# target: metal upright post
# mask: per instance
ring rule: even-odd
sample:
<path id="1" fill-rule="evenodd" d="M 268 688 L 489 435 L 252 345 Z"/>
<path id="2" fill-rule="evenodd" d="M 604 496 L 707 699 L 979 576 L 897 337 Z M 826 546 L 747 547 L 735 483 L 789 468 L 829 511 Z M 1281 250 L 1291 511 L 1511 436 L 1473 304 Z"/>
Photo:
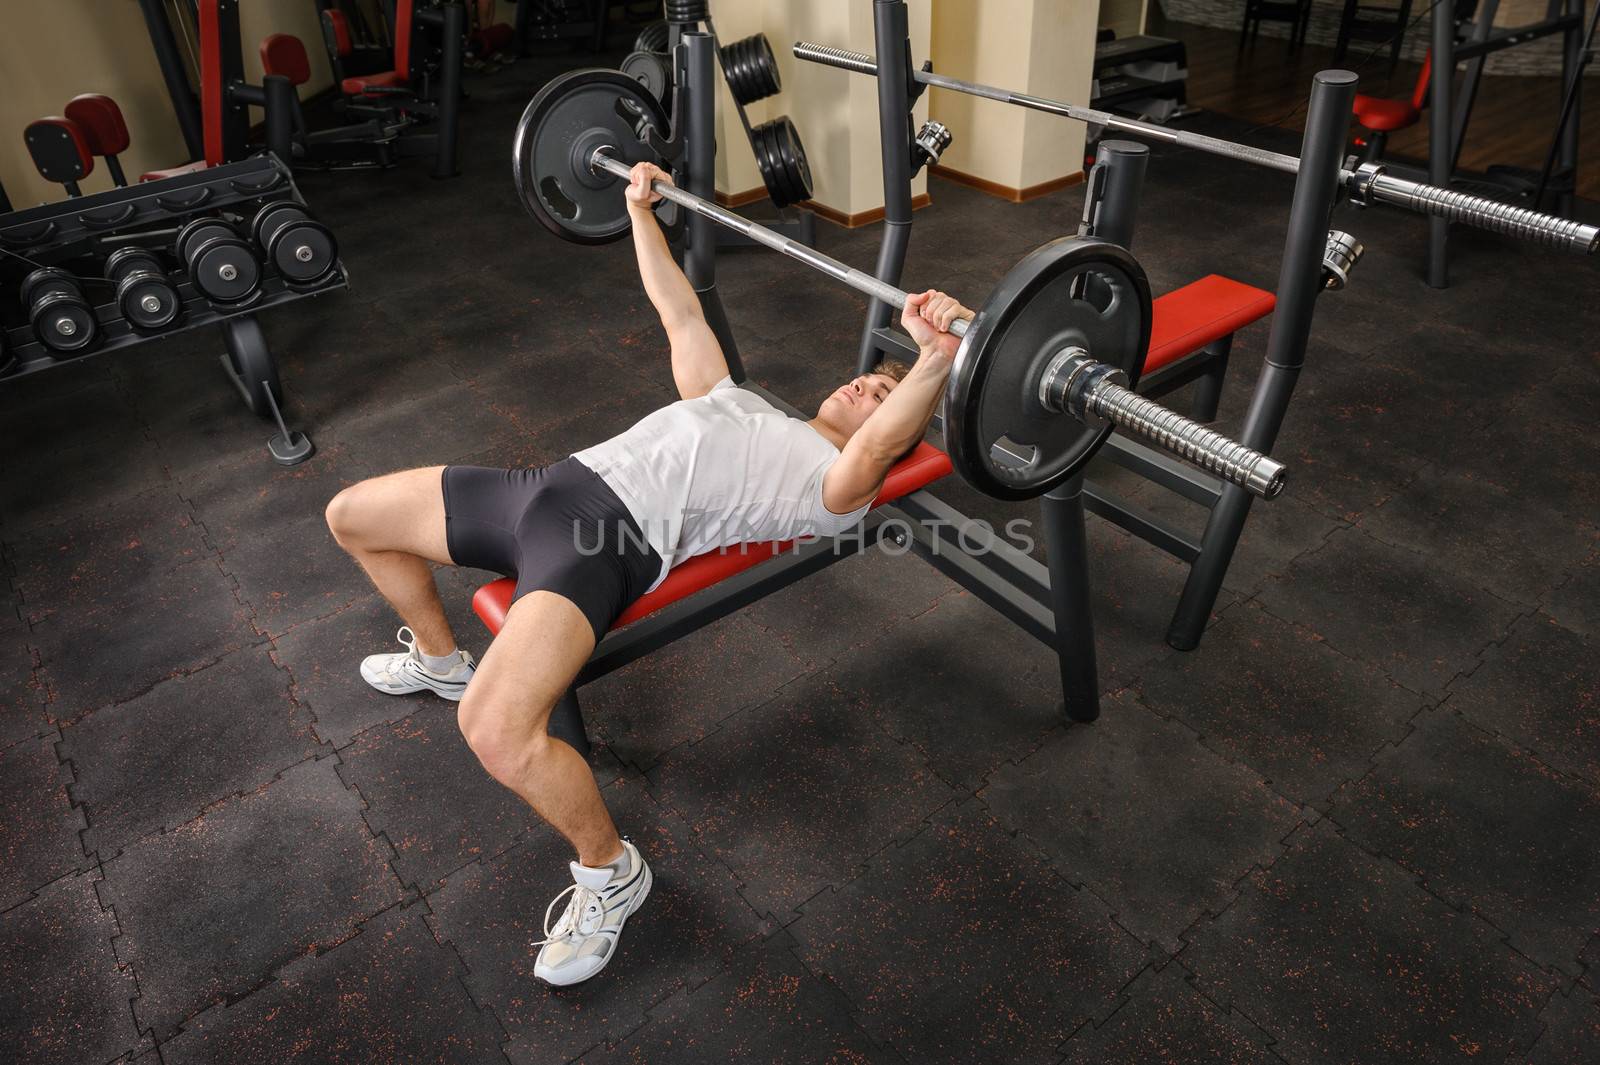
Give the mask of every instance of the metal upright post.
<path id="1" fill-rule="evenodd" d="M 262 94 L 265 117 L 265 139 L 268 149 L 287 166 L 293 166 L 293 143 L 294 121 L 298 111 L 298 102 L 295 87 L 285 75 L 263 75 L 262 84 Z"/>
<path id="2" fill-rule="evenodd" d="M 1578 149 L 1583 78 L 1587 64 L 1586 49 L 1591 48 L 1596 20 L 1600 20 L 1600 9 L 1591 19 L 1587 32 L 1582 29 L 1582 0 L 1575 0 L 1579 24 L 1568 29 L 1563 36 L 1563 95 L 1558 120 L 1560 127 L 1557 163 L 1568 178 L 1554 208 L 1560 214 L 1570 216 L 1574 213 L 1578 173 Z M 1537 202 L 1530 206 L 1538 208 Z"/>
<path id="3" fill-rule="evenodd" d="M 686 32 L 680 37 L 685 47 L 685 85 L 678 90 L 687 96 L 682 108 L 688 181 L 687 191 L 708 201 L 715 197 L 715 58 L 711 37 L 703 32 Z M 716 223 L 691 211 L 686 223 L 684 271 L 701 303 L 704 315 L 718 340 L 734 381 L 744 382 L 745 374 L 732 331 L 716 288 L 715 259 L 718 236 Z"/>
<path id="4" fill-rule="evenodd" d="M 1358 80 L 1354 73 L 1335 69 L 1315 76 L 1305 129 L 1301 162 L 1291 208 L 1266 359 L 1238 440 L 1247 446 L 1267 453 L 1272 449 L 1304 360 L 1317 298 L 1323 287 L 1323 262 L 1332 208 L 1338 195 L 1342 151 Z M 1179 650 L 1197 647 L 1248 514 L 1252 495 L 1226 483 L 1207 523 L 1198 556 L 1193 564 L 1168 633 L 1168 643 Z"/>
<path id="5" fill-rule="evenodd" d="M 912 73 L 907 13 L 904 0 L 874 0 L 874 21 L 877 57 L 880 67 L 877 82 L 884 196 L 884 235 L 875 272 L 876 278 L 898 286 L 903 270 L 912 224 L 910 96 Z M 892 323 L 894 309 L 876 298 L 870 302 L 858 358 L 857 373 L 869 373 L 879 360 L 875 331 Z"/>
<path id="6" fill-rule="evenodd" d="M 455 176 L 457 172 L 459 114 L 462 91 L 463 54 L 466 23 L 465 8 L 459 4 L 447 4 L 440 9 L 443 53 L 437 103 L 438 109 L 436 155 L 433 178 L 446 178 Z"/>
<path id="7" fill-rule="evenodd" d="M 202 158 L 205 150 L 199 104 L 190 86 L 163 0 L 139 0 L 140 6 L 155 55 L 190 159 Z"/>
<path id="8" fill-rule="evenodd" d="M 1429 121 L 1429 181 L 1435 187 L 1448 188 L 1451 183 L 1453 98 L 1455 73 L 1455 30 L 1454 3 L 1440 1 L 1432 11 L 1432 76 L 1430 84 Z M 1448 247 L 1449 221 L 1435 215 L 1429 219 L 1429 238 L 1427 280 L 1430 287 L 1443 289 L 1448 286 Z"/>
<path id="9" fill-rule="evenodd" d="M 1094 721 L 1099 715 L 1099 691 L 1095 633 L 1087 567 L 1088 556 L 1083 495 L 1083 477 L 1075 476 L 1041 498 L 1050 586 L 1050 600 L 1055 622 L 1054 641 L 1062 687 L 1063 709 L 1069 719 L 1081 722 Z"/>
<path id="10" fill-rule="evenodd" d="M 1101 140 L 1097 147 L 1096 160 L 1089 176 L 1082 233 L 1131 249 L 1135 229 L 1139 199 L 1148 164 L 1149 148 L 1143 144 L 1122 140 Z"/>

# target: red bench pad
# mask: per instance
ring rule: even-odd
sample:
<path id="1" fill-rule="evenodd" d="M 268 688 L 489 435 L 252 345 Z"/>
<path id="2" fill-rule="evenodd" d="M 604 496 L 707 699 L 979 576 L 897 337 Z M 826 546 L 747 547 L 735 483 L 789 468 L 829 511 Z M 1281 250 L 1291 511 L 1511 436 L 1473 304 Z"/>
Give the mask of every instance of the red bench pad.
<path id="1" fill-rule="evenodd" d="M 1407 128 L 1420 120 L 1420 110 L 1406 100 L 1381 98 L 1357 94 L 1353 106 L 1353 112 L 1358 123 L 1367 130 L 1389 132 Z"/>
<path id="2" fill-rule="evenodd" d="M 794 541 L 744 544 L 724 552 L 714 551 L 690 558 L 674 567 L 659 586 L 633 603 L 614 623 L 613 629 L 626 625 L 690 595 L 746 570 L 789 549 Z M 891 469 L 873 507 L 888 503 L 919 489 L 951 472 L 952 466 L 947 454 L 924 441 L 908 456 Z M 515 581 L 510 578 L 503 578 L 481 586 L 474 595 L 472 607 L 493 635 L 499 632 L 510 607 Z"/>
<path id="3" fill-rule="evenodd" d="M 359 95 L 372 88 L 404 88 L 407 84 L 407 76 L 398 71 L 391 70 L 374 74 L 345 78 L 341 84 L 342 91 L 347 95 Z"/>
<path id="4" fill-rule="evenodd" d="M 103 94 L 88 93 L 78 95 L 66 104 L 64 111 L 66 117 L 78 125 L 93 154 L 102 156 L 115 155 L 127 150 L 130 144 L 130 136 L 120 109 L 113 99 Z"/>
<path id="5" fill-rule="evenodd" d="M 179 166 L 142 173 L 140 182 L 158 181 L 199 171 L 207 168 L 208 164 L 203 160 L 199 160 Z"/>
<path id="6" fill-rule="evenodd" d="M 1151 338 L 1143 370 L 1148 374 L 1169 365 L 1271 313 L 1275 305 L 1275 296 L 1270 292 L 1218 275 L 1209 275 L 1190 284 L 1154 299 Z"/>
<path id="7" fill-rule="evenodd" d="M 311 77 L 309 60 L 303 44 L 298 37 L 289 34 L 275 33 L 266 37 L 259 47 L 259 56 L 265 74 L 285 76 L 294 86 L 305 84 Z"/>
<path id="8" fill-rule="evenodd" d="M 59 116 L 48 116 L 29 123 L 24 129 L 24 139 L 37 170 L 47 180 L 60 183 L 79 181 L 92 172 L 94 165 L 93 155 L 83 131 L 73 120 Z"/>

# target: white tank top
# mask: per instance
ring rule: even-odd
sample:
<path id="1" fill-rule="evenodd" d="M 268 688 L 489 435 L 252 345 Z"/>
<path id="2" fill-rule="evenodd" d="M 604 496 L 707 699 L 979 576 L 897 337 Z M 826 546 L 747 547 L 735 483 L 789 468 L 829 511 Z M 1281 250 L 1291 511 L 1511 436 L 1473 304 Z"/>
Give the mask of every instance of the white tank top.
<path id="1" fill-rule="evenodd" d="M 850 529 L 867 513 L 867 506 L 843 515 L 831 513 L 822 502 L 823 476 L 840 455 L 839 449 L 804 422 L 791 417 L 761 397 L 724 377 L 705 396 L 675 402 L 650 414 L 623 433 L 572 456 L 599 475 L 626 506 L 665 565 L 651 588 L 658 586 L 673 566 L 695 555 L 745 542 L 783 541 L 801 536 L 827 537 Z"/>

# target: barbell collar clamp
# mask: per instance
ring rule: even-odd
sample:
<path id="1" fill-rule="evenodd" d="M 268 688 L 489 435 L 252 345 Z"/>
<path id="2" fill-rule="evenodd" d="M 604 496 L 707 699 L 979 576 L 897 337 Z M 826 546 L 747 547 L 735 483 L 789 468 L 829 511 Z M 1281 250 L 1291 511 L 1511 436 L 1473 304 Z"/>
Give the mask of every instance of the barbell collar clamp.
<path id="1" fill-rule="evenodd" d="M 1346 287 L 1351 273 L 1364 254 L 1364 244 L 1352 235 L 1344 231 L 1330 230 L 1325 248 L 1323 263 L 1325 290 L 1340 290 Z"/>

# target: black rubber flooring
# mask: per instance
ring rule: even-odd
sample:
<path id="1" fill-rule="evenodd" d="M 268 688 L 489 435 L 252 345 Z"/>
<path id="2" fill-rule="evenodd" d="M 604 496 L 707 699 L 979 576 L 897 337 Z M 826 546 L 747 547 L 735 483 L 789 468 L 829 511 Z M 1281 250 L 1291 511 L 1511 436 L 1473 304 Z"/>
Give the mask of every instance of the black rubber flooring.
<path id="1" fill-rule="evenodd" d="M 542 463 L 604 437 L 672 397 L 667 358 L 624 244 L 589 249 L 558 243 L 523 216 L 509 186 L 509 136 L 522 102 L 566 58 L 526 62 L 473 84 L 459 180 L 431 182 L 421 162 L 383 174 L 305 176 L 304 193 L 341 238 L 352 289 L 268 316 L 295 420 L 320 447 L 308 464 L 278 469 L 218 368 L 215 334 L 192 334 L 0 386 L 0 706 L 0 1060 L 23 1062 L 1079 1062 L 1595 1061 L 1600 1039 L 1600 373 L 1595 264 L 1461 231 L 1449 291 L 1419 281 L 1424 222 L 1393 211 L 1338 214 L 1370 247 L 1350 290 L 1322 297 L 1310 358 L 1277 452 L 1294 467 L 1287 496 L 1256 508 L 1204 643 L 1185 655 L 1162 642 L 1185 570 L 1150 546 L 1090 519 L 1105 714 L 1091 727 L 1062 722 L 1052 655 L 919 560 L 878 553 L 837 566 L 585 689 L 600 779 L 619 822 L 650 856 L 657 886 L 601 978 L 558 993 L 531 976 L 545 902 L 567 883 L 563 845 L 476 766 L 443 702 L 375 694 L 355 674 L 361 655 L 390 648 L 396 621 L 324 531 L 322 506 L 342 486 L 383 471 L 437 462 Z M 1160 292 L 1214 271 L 1272 288 L 1290 187 L 1286 179 L 1187 153 L 1154 159 L 1136 246 Z M 722 258 L 722 287 L 752 376 L 800 404 L 814 403 L 849 372 L 863 305 L 852 293 L 768 252 L 742 249 Z M 937 179 L 916 222 L 907 286 L 941 285 L 974 302 L 1028 248 L 1077 226 L 1081 188 L 1013 206 Z M 1222 425 L 1237 426 L 1267 340 L 1263 324 L 1239 337 Z M 441 584 L 465 646 L 487 644 L 467 605 L 479 573 L 445 572 Z M 987 500 L 953 479 L 936 493 L 997 525 L 1038 512 Z M 821 226 L 825 251 L 870 264 L 876 232 Z M 1150 509 L 1197 524 L 1200 513 L 1124 476 L 1117 483 Z M 1238 123 L 1202 116 L 1190 128 L 1240 134 Z"/>

